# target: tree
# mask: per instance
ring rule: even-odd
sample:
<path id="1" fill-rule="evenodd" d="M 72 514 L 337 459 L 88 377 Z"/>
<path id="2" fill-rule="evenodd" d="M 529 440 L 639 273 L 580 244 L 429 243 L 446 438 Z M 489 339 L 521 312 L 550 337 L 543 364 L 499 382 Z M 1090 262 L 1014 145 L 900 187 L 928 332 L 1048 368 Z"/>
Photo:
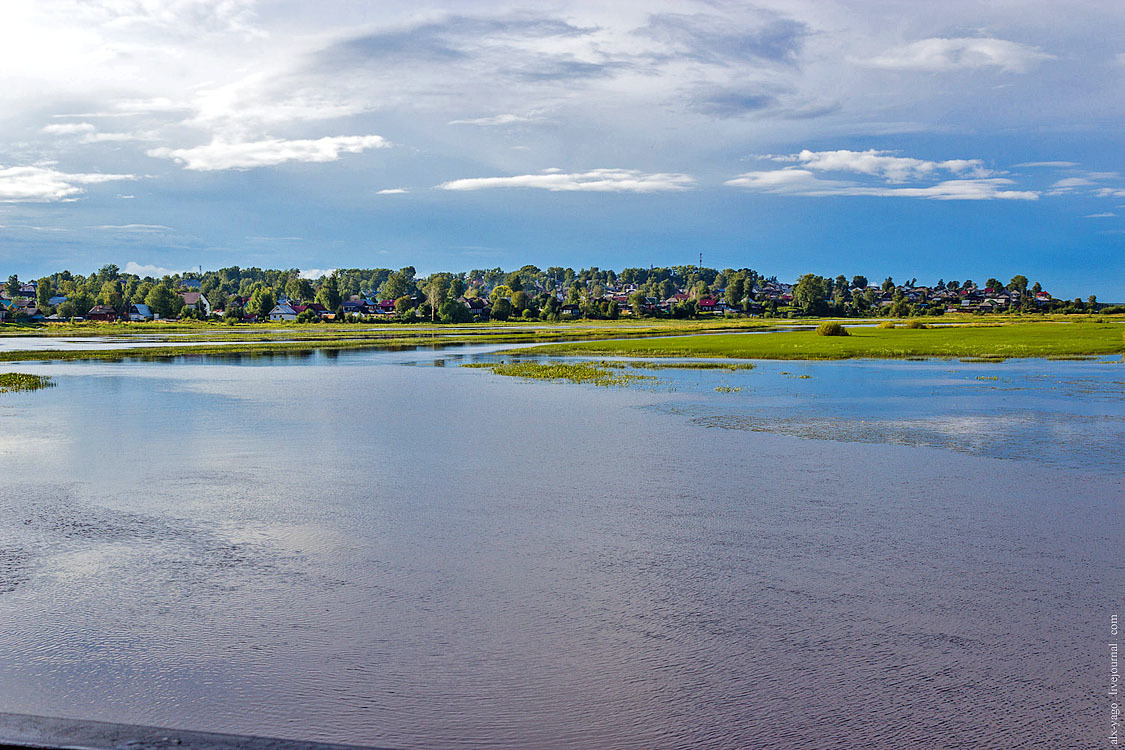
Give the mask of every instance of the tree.
<path id="1" fill-rule="evenodd" d="M 333 310 L 340 305 L 341 301 L 336 272 L 324 279 L 324 280 L 316 294 L 316 301 L 327 309 Z"/>
<path id="2" fill-rule="evenodd" d="M 38 306 L 42 311 L 49 307 L 49 302 L 52 295 L 50 282 L 50 278 L 43 278 L 38 281 L 36 302 Z"/>
<path id="3" fill-rule="evenodd" d="M 9 299 L 17 297 L 19 294 L 21 285 L 17 275 L 10 275 L 7 282 L 5 285 L 5 291 Z"/>
<path id="4" fill-rule="evenodd" d="M 729 278 L 724 295 L 728 305 L 735 307 L 741 305 L 743 299 L 746 295 L 744 277 L 740 274 L 734 274 Z"/>
<path id="5" fill-rule="evenodd" d="M 522 313 L 524 310 L 528 309 L 528 295 L 521 289 L 513 294 L 511 298 L 512 305 L 516 312 Z"/>
<path id="6" fill-rule="evenodd" d="M 304 302 L 314 298 L 315 294 L 311 283 L 308 279 L 297 277 L 291 277 L 285 286 L 285 293 L 287 297 L 300 302 Z M 207 299 L 211 299 L 210 294 Z"/>
<path id="7" fill-rule="evenodd" d="M 860 275 L 856 275 L 852 277 L 851 285 L 852 287 L 862 289 L 866 289 L 868 285 L 868 280 L 866 276 Z"/>
<path id="8" fill-rule="evenodd" d="M 439 274 L 432 274 L 426 284 L 424 289 L 427 301 L 431 309 L 431 321 L 435 320 L 436 315 L 438 310 L 449 294 L 449 290 L 450 278 L 448 274 Z"/>
<path id="9" fill-rule="evenodd" d="M 449 296 L 453 299 L 457 299 L 461 297 L 465 294 L 465 281 L 459 276 L 455 276 L 450 280 L 449 291 Z"/>
<path id="10" fill-rule="evenodd" d="M 471 322 L 473 317 L 471 313 L 464 303 L 454 298 L 447 298 L 442 304 L 439 311 L 441 321 L 444 323 L 462 323 Z"/>
<path id="11" fill-rule="evenodd" d="M 260 318 L 266 318 L 276 305 L 276 299 L 271 288 L 262 286 L 252 294 L 248 305 L 250 312 L 256 315 Z"/>
<path id="12" fill-rule="evenodd" d="M 173 316 L 174 298 L 176 297 L 170 289 L 162 284 L 154 285 L 145 298 L 144 303 L 149 306 L 153 313 L 162 318 L 169 318 Z"/>
<path id="13" fill-rule="evenodd" d="M 400 296 L 395 301 L 395 311 L 398 316 L 404 318 L 413 312 L 414 306 L 412 298 L 405 296 Z"/>
<path id="14" fill-rule="evenodd" d="M 1010 290 L 1015 291 L 1019 291 L 1021 295 L 1026 293 L 1028 286 L 1028 280 L 1026 276 L 1017 274 L 1012 278 L 1007 287 Z"/>
<path id="15" fill-rule="evenodd" d="M 985 285 L 986 289 L 990 290 L 994 293 L 997 293 L 1004 289 L 1004 286 L 1002 282 L 995 278 L 989 278 Z"/>
<path id="16" fill-rule="evenodd" d="M 812 274 L 802 275 L 793 289 L 793 301 L 805 314 L 822 314 L 826 307 L 826 299 L 828 295 L 828 279 Z"/>
<path id="17" fill-rule="evenodd" d="M 120 282 L 113 280 L 106 280 L 102 285 L 98 297 L 99 304 L 107 305 L 115 309 L 120 310 L 122 306 L 122 292 Z"/>
<path id="18" fill-rule="evenodd" d="M 503 321 L 508 319 L 514 311 L 513 305 L 507 297 L 501 297 L 492 302 L 491 317 L 494 319 Z"/>
<path id="19" fill-rule="evenodd" d="M 892 292 L 895 288 L 895 284 L 892 277 L 888 276 L 882 283 L 881 288 L 884 293 Z"/>
<path id="20" fill-rule="evenodd" d="M 510 299 L 514 291 L 506 285 L 502 284 L 495 286 L 489 296 L 490 301 L 494 305 L 501 299 Z"/>

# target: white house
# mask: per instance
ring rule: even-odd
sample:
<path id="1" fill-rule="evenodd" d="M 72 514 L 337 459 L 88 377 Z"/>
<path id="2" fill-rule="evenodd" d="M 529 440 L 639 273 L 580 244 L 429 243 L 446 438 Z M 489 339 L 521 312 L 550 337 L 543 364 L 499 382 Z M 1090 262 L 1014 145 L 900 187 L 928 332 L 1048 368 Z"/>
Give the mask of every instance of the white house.
<path id="1" fill-rule="evenodd" d="M 276 305 L 268 314 L 270 321 L 295 321 L 298 314 L 289 303 L 283 302 Z"/>

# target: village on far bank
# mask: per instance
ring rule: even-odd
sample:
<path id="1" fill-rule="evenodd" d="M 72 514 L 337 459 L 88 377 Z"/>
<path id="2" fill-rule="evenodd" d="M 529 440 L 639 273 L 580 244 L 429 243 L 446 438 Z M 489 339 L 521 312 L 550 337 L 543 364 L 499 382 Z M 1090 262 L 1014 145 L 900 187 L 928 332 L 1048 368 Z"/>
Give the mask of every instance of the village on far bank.
<path id="1" fill-rule="evenodd" d="M 157 278 L 125 273 L 110 263 L 87 277 L 65 271 L 27 282 L 12 274 L 0 291 L 0 321 L 47 324 L 84 321 L 119 322 L 222 320 L 231 323 L 282 322 L 437 321 L 449 323 L 518 320 L 616 319 L 623 317 L 695 318 L 717 316 L 792 317 L 809 316 L 864 317 L 934 316 L 949 313 L 991 314 L 1009 312 L 1079 313 L 1108 310 L 1093 297 L 1062 301 L 1020 274 L 1005 283 L 993 277 L 982 283 L 940 280 L 932 285 L 886 280 L 874 285 L 863 275 L 827 277 L 806 274 L 790 284 L 747 268 L 721 270 L 692 266 L 614 270 L 526 267 L 506 272 L 499 268 L 416 277 L 415 269 L 340 269 L 317 279 L 304 278 L 299 271 L 233 267 L 196 274 L 175 274 Z"/>

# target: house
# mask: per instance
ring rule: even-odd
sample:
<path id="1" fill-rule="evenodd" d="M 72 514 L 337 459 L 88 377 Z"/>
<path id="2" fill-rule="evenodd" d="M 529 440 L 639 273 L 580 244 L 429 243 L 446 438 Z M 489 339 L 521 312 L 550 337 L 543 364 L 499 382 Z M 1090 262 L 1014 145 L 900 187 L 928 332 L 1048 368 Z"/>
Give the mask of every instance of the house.
<path id="1" fill-rule="evenodd" d="M 393 315 L 395 311 L 395 301 L 390 299 L 380 300 L 376 307 L 376 311 L 378 314 L 389 315 Z"/>
<path id="2" fill-rule="evenodd" d="M 138 304 L 131 304 L 128 311 L 128 320 L 135 322 L 149 321 L 154 319 L 154 315 L 149 305 L 137 303 Z"/>
<path id="3" fill-rule="evenodd" d="M 368 310 L 366 302 L 361 299 L 350 299 L 341 303 L 342 310 L 345 316 L 357 317 L 361 317 L 367 314 Z"/>
<path id="4" fill-rule="evenodd" d="M 87 313 L 86 318 L 90 320 L 106 322 L 116 322 L 118 319 L 118 314 L 114 308 L 106 305 L 96 305 Z"/>
<path id="5" fill-rule="evenodd" d="M 701 313 L 712 313 L 716 311 L 716 307 L 718 304 L 718 300 L 710 296 L 706 297 L 703 297 L 698 300 L 698 308 Z"/>
<path id="6" fill-rule="evenodd" d="M 184 292 L 179 295 L 184 301 L 184 307 L 194 307 L 209 317 L 211 314 L 211 308 L 210 304 L 204 295 L 200 292 Z"/>
<path id="7" fill-rule="evenodd" d="M 278 303 L 268 314 L 269 321 L 295 321 L 299 312 L 291 305 L 287 303 Z"/>

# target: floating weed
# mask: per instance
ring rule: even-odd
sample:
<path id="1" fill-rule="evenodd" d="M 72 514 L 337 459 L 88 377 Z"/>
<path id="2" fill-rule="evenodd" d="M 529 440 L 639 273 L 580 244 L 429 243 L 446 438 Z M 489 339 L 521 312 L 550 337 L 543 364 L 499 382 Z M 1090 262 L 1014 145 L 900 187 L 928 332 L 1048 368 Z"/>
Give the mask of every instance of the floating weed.
<path id="1" fill-rule="evenodd" d="M 741 386 L 733 387 L 729 386 L 716 386 L 714 390 L 721 393 L 735 393 L 743 391 Z"/>
<path id="2" fill-rule="evenodd" d="M 57 384 L 48 376 L 44 376 L 19 373 L 2 373 L 0 377 L 0 393 L 14 391 L 32 391 L 55 386 Z"/>
<path id="3" fill-rule="evenodd" d="M 587 362 L 546 364 L 523 361 L 506 362 L 502 361 L 495 363 L 468 363 L 460 366 L 487 369 L 498 375 L 540 380 L 556 380 L 590 384 L 606 387 L 615 386 L 624 386 L 636 381 L 655 379 L 649 376 L 636 375 L 616 372 L 600 363 Z"/>
<path id="4" fill-rule="evenodd" d="M 996 376 L 976 376 L 975 380 L 988 381 L 998 381 L 1000 377 Z"/>
<path id="5" fill-rule="evenodd" d="M 757 366 L 753 363 L 696 362 L 662 362 L 645 361 L 641 362 L 628 362 L 627 366 L 639 369 L 673 369 L 696 370 L 717 370 L 731 372 L 741 370 L 751 370 Z M 615 363 L 601 362 L 606 365 L 613 366 Z M 615 366 L 622 366 L 621 363 Z"/>

